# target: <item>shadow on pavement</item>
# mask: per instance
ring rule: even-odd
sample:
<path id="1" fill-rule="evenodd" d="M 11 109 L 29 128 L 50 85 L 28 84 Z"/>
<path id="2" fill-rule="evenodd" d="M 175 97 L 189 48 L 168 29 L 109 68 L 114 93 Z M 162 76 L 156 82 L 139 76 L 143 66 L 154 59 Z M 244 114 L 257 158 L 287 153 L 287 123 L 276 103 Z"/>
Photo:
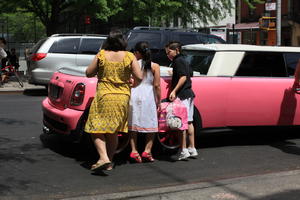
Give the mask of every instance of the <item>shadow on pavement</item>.
<path id="1" fill-rule="evenodd" d="M 300 127 L 245 127 L 237 128 L 230 130 L 219 130 L 215 129 L 211 130 L 202 130 L 197 138 L 196 143 L 197 148 L 219 147 L 226 146 L 233 146 L 256 145 L 270 145 L 279 144 L 286 140 L 299 138 Z"/>
<path id="2" fill-rule="evenodd" d="M 29 96 L 47 96 L 48 94 L 48 93 L 47 89 L 25 89 L 23 93 L 24 95 Z"/>
<path id="3" fill-rule="evenodd" d="M 83 163 L 79 164 L 86 169 L 90 169 L 93 163 L 94 164 L 98 159 L 98 155 L 92 143 L 90 144 L 85 142 L 83 143 L 78 143 L 72 142 L 68 136 L 61 135 L 57 134 L 40 134 L 40 139 L 44 147 L 48 148 L 53 151 L 63 156 L 72 158 Z M 114 165 L 120 165 L 125 164 L 127 163 L 126 156 L 124 156 L 124 152 L 126 155 L 126 150 L 118 154 L 116 154 L 114 161 Z"/>
<path id="4" fill-rule="evenodd" d="M 90 152 L 90 148 L 87 148 L 80 144 L 81 143 L 76 143 L 72 142 L 68 136 L 61 135 L 57 134 L 44 134 L 44 133 L 40 135 L 40 139 L 44 147 L 48 148 L 53 151 L 63 156 L 73 158 L 77 160 L 77 161 L 92 162 L 95 160 L 95 156 L 94 152 Z"/>
<path id="5" fill-rule="evenodd" d="M 281 193 L 276 193 L 259 198 L 252 199 L 255 200 L 285 200 L 283 199 L 290 200 L 298 200 L 300 196 L 300 190 L 287 190 L 289 191 L 279 192 Z"/>

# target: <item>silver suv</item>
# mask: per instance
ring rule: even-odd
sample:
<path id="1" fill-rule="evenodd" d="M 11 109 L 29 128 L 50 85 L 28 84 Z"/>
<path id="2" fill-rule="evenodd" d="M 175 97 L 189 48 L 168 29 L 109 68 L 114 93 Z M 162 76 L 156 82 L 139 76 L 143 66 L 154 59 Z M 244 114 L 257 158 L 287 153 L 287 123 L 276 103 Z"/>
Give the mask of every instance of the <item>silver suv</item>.
<path id="1" fill-rule="evenodd" d="M 46 85 L 48 84 L 53 73 L 59 69 L 63 67 L 73 67 L 88 66 L 101 47 L 103 43 L 107 36 L 92 34 L 56 34 L 46 38 L 38 41 L 35 45 L 31 50 L 29 59 L 28 72 L 29 83 L 37 85 Z"/>

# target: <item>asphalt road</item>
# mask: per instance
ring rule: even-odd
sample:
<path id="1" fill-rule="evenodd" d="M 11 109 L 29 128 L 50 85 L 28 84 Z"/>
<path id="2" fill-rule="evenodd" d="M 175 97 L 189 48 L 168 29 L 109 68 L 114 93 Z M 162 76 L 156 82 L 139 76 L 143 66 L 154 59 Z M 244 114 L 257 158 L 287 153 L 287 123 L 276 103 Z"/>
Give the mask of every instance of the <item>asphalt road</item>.
<path id="1" fill-rule="evenodd" d="M 28 91 L 23 94 L 0 94 L 0 199 L 54 199 L 99 194 L 104 194 L 155 188 L 208 181 L 216 181 L 237 177 L 300 169 L 300 149 L 299 128 L 250 128 L 232 131 L 223 129 L 215 130 L 205 130 L 198 139 L 197 146 L 199 153 L 199 158 L 187 161 L 175 162 L 169 154 L 156 154 L 157 161 L 153 163 L 131 164 L 127 161 L 127 151 L 117 156 L 115 170 L 101 174 L 94 174 L 88 169 L 96 158 L 89 150 L 77 144 L 69 143 L 65 138 L 54 135 L 46 135 L 42 133 L 42 120 L 41 101 L 45 98 L 46 92 L 42 90 L 36 92 Z"/>

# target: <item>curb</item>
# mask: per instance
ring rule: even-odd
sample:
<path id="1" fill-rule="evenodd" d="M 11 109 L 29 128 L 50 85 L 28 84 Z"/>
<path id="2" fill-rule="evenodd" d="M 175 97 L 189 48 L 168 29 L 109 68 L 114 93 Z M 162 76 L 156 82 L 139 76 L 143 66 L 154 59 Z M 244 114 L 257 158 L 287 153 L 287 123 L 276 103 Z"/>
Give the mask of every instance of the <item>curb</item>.
<path id="1" fill-rule="evenodd" d="M 13 82 L 5 83 L 3 87 L 0 88 L 0 93 L 21 93 L 25 91 L 26 90 L 45 90 L 45 87 L 43 86 L 39 86 L 30 84 L 26 82 L 24 82 L 24 87 L 20 87 L 18 83 L 19 82 L 15 82 L 11 81 Z"/>

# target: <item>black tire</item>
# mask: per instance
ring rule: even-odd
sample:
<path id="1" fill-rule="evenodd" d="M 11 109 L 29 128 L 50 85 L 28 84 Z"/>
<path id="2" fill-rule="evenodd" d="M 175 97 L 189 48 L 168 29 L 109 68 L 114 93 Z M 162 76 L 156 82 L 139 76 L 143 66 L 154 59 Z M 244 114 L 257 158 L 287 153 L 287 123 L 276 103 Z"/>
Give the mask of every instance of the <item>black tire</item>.
<path id="1" fill-rule="evenodd" d="M 14 74 L 18 82 L 21 87 L 25 87 L 24 86 L 23 82 L 18 72 L 16 71 L 14 71 Z"/>
<path id="2" fill-rule="evenodd" d="M 85 124 L 88 117 L 88 115 L 89 109 L 87 109 L 82 116 L 75 132 L 73 133 L 77 134 L 73 137 L 77 138 L 77 142 L 78 140 L 81 145 L 94 149 L 91 151 L 95 151 L 96 150 L 94 146 L 93 142 L 89 134 L 84 131 Z M 124 150 L 127 146 L 130 140 L 129 134 L 127 133 L 118 133 L 118 146 L 115 153 L 119 153 Z"/>

